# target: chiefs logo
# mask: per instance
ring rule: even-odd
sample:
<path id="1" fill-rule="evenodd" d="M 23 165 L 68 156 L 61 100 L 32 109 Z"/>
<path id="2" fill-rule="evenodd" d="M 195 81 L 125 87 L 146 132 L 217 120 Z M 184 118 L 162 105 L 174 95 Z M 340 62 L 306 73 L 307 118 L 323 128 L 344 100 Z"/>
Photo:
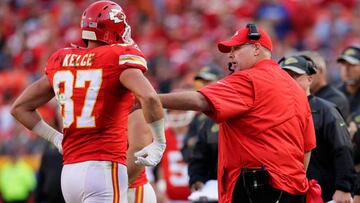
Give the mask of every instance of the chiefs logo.
<path id="1" fill-rule="evenodd" d="M 113 20 L 115 24 L 116 23 L 120 23 L 121 22 L 126 18 L 122 11 L 123 10 L 115 9 L 111 9 L 110 13 L 109 11 L 109 16 L 110 20 Z"/>

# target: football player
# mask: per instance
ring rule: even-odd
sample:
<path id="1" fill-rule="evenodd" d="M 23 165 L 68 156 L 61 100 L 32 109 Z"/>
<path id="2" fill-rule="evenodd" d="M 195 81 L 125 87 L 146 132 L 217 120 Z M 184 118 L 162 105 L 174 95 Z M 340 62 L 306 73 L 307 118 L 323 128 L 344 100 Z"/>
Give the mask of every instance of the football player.
<path id="1" fill-rule="evenodd" d="M 97 1 L 90 5 L 83 13 L 81 21 L 82 38 L 86 44 L 86 48 L 67 48 L 61 49 L 52 54 L 48 60 L 45 70 L 45 75 L 26 89 L 14 103 L 12 107 L 12 115 L 27 128 L 55 144 L 63 154 L 64 164 L 62 172 L 61 183 L 63 194 L 66 201 L 74 203 L 81 202 L 127 202 L 128 178 L 126 164 L 128 114 L 133 104 L 135 95 L 142 105 L 144 117 L 149 126 L 154 132 L 153 142 L 135 154 L 137 164 L 153 166 L 159 162 L 165 149 L 164 123 L 162 106 L 155 91 L 143 74 L 147 69 L 147 64 L 142 53 L 136 46 L 131 37 L 131 29 L 126 21 L 126 17 L 121 7 L 116 3 L 109 1 Z M 60 107 L 63 123 L 63 132 L 58 132 L 41 119 L 36 109 L 49 101 L 55 96 Z"/>
<path id="2" fill-rule="evenodd" d="M 149 182 L 145 170 L 145 166 L 141 165 L 134 164 L 136 158 L 134 155 L 135 152 L 142 149 L 145 145 L 146 146 L 152 142 L 152 134 L 151 130 L 148 125 L 147 126 L 141 109 L 135 109 L 129 114 L 128 127 L 128 139 L 129 147 L 127 153 L 127 166 L 129 182 L 128 197 L 128 203 L 156 203 L 156 196 L 155 192 L 153 188 Z"/>
<path id="3" fill-rule="evenodd" d="M 190 194 L 189 184 L 188 167 L 187 163 L 185 162 L 180 150 L 182 148 L 186 134 L 188 130 L 189 125 L 196 112 L 193 111 L 167 110 L 166 119 L 166 125 L 167 127 L 165 131 L 167 143 L 167 147 L 160 165 L 160 176 L 164 176 L 159 180 L 157 185 L 161 185 L 161 181 L 165 183 L 165 195 L 169 202 L 187 202 Z"/>

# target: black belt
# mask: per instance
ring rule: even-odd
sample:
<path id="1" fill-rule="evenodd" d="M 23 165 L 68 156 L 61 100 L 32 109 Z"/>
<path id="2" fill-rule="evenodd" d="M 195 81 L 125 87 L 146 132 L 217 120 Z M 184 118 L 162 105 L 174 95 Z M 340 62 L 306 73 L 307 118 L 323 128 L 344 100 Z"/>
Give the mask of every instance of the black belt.
<path id="1" fill-rule="evenodd" d="M 254 203 L 279 203 L 283 198 L 288 199 L 289 196 L 294 196 L 284 191 L 273 188 L 269 183 L 269 179 L 270 175 L 264 166 L 259 168 L 243 168 L 235 186 L 233 197 L 233 203 L 241 202 L 241 203 L 245 202 Z"/>

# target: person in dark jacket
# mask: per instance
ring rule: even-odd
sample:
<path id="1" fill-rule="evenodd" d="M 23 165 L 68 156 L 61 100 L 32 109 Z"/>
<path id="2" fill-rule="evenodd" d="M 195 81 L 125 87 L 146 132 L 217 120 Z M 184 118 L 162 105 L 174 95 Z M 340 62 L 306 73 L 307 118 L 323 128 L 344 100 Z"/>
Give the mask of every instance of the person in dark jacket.
<path id="1" fill-rule="evenodd" d="M 351 146 L 347 126 L 342 116 L 337 109 L 335 105 L 325 100 L 310 94 L 310 87 L 313 80 L 312 75 L 316 73 L 316 70 L 313 63 L 302 56 L 292 56 L 279 61 L 282 68 L 288 72 L 294 79 L 307 93 L 312 113 L 315 129 L 317 146 L 312 152 L 312 153 L 307 173 L 308 179 L 317 179 L 322 188 L 322 196 L 325 202 L 333 200 L 337 202 L 349 202 L 352 200 L 351 193 L 354 183 L 355 173 L 351 153 Z"/>
<path id="2" fill-rule="evenodd" d="M 355 196 L 354 199 L 354 203 L 360 203 L 360 129 L 360 67 L 360 45 L 351 45 L 344 49 L 344 50 L 337 60 L 341 66 L 341 75 L 343 83 L 340 89 L 347 97 L 350 103 L 351 121 L 349 125 L 353 143 L 354 145 L 354 158 L 355 168 L 358 174 L 358 178 L 356 186 L 354 192 Z"/>
<path id="3" fill-rule="evenodd" d="M 335 87 L 328 83 L 327 76 L 327 71 L 325 59 L 317 52 L 313 51 L 304 51 L 296 53 L 297 55 L 304 56 L 310 58 L 314 63 L 316 67 L 316 74 L 313 75 L 313 81 L 310 87 L 311 93 L 316 96 L 331 102 L 335 104 L 338 108 L 343 116 L 345 121 L 349 121 L 350 117 L 350 109 L 348 100 L 344 93 L 339 90 Z"/>
<path id="4" fill-rule="evenodd" d="M 340 89 L 346 95 L 349 100 L 350 104 L 350 111 L 352 115 L 353 120 L 359 124 L 360 124 L 360 45 L 353 45 L 346 48 L 338 59 L 337 61 L 341 64 L 341 72 L 342 76 L 343 84 Z"/>
<path id="5" fill-rule="evenodd" d="M 62 156 L 54 145 L 50 143 L 48 143 L 42 156 L 40 168 L 38 174 L 38 183 L 35 190 L 35 198 L 36 202 L 41 203 L 65 203 L 62 193 L 60 179 L 61 181 L 61 174 L 63 163 Z"/>
<path id="6" fill-rule="evenodd" d="M 187 134 L 184 140 L 184 144 L 181 150 L 184 160 L 189 163 L 190 156 L 191 157 L 193 157 L 194 149 L 196 143 L 198 139 L 198 136 L 200 132 L 203 128 L 205 122 L 208 122 L 209 118 L 204 114 L 200 112 L 195 115 L 193 119 L 189 125 L 189 129 Z M 194 78 L 194 86 L 197 90 L 208 84 L 214 83 L 215 82 L 222 77 L 223 73 L 223 71 L 219 68 L 215 67 L 211 65 L 208 65 L 201 68 Z"/>
<path id="7" fill-rule="evenodd" d="M 350 126 L 352 126 L 352 130 L 354 134 L 358 131 L 353 141 L 354 141 L 356 145 L 360 145 L 360 134 L 358 129 L 360 128 L 360 45 L 353 45 L 346 48 L 338 59 L 337 61 L 341 64 L 341 72 L 343 83 L 340 89 L 347 97 L 350 104 L 351 120 Z M 356 162 L 360 162 L 360 156 Z M 359 150 L 358 149 L 360 155 L 360 149 Z"/>
<path id="8" fill-rule="evenodd" d="M 217 180 L 218 148 L 218 134 L 219 128 L 217 124 L 207 117 L 202 127 L 200 128 L 197 141 L 194 148 L 194 152 L 192 154 L 189 158 L 188 166 L 189 184 L 192 191 L 200 190 L 208 180 Z"/>

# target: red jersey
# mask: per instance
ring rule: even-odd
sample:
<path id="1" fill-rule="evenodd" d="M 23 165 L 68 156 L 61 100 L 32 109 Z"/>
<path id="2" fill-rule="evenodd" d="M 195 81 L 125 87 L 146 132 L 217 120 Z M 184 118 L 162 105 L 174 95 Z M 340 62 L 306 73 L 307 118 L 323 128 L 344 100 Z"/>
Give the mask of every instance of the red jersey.
<path id="1" fill-rule="evenodd" d="M 208 100 L 212 106 L 212 111 L 205 113 L 220 124 L 219 137 L 218 181 L 219 191 L 219 202 L 231 202 L 234 187 L 242 168 L 260 167 L 264 165 L 270 174 L 270 183 L 274 187 L 293 194 L 304 194 L 308 188 L 308 182 L 304 168 L 304 153 L 313 150 L 316 141 L 310 108 L 305 93 L 293 79 L 272 60 L 262 60 L 250 69 L 238 71 L 214 84 L 204 87 L 200 91 Z"/>
<path id="2" fill-rule="evenodd" d="M 61 109 L 61 113 L 63 120 L 63 129 L 64 137 L 62 145 L 63 151 L 64 164 L 79 162 L 90 160 L 102 160 L 118 162 L 126 165 L 127 137 L 127 131 L 128 115 L 134 101 L 134 97 L 132 93 L 120 83 L 119 78 L 122 72 L 128 68 L 136 68 L 146 72 L 146 62 L 141 51 L 132 45 L 115 44 L 91 48 L 67 48 L 59 50 L 52 55 L 48 60 L 46 68 L 46 74 L 53 88 L 56 98 Z"/>
<path id="3" fill-rule="evenodd" d="M 184 139 L 178 139 L 176 135 L 171 128 L 167 128 L 165 131 L 167 145 L 162 158 L 161 165 L 166 184 L 166 194 L 170 200 L 188 200 L 188 196 L 190 195 L 189 183 L 189 179 L 187 170 L 188 166 L 183 159 L 181 152 L 181 146 Z"/>
<path id="4" fill-rule="evenodd" d="M 136 188 L 140 186 L 144 185 L 148 182 L 146 174 L 146 172 L 145 167 L 141 172 L 137 179 L 130 185 L 129 184 L 129 188 Z"/>

